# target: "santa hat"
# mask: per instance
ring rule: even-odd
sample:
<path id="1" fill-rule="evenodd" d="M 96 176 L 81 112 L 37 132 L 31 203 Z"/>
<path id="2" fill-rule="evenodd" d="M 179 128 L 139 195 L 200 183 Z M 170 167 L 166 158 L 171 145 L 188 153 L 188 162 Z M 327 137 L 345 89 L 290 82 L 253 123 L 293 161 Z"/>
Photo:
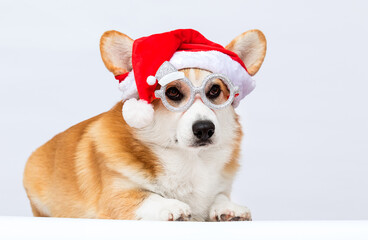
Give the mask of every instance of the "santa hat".
<path id="1" fill-rule="evenodd" d="M 185 68 L 198 68 L 225 75 L 232 81 L 233 85 L 239 87 L 239 93 L 234 100 L 233 105 L 235 108 L 241 100 L 255 88 L 255 83 L 247 71 L 246 67 L 237 54 L 224 48 L 224 47 L 207 39 L 197 31 L 190 29 L 181 29 L 172 31 L 140 38 L 134 41 L 132 53 L 132 71 L 115 77 L 119 82 L 119 87 L 123 92 L 123 100 L 126 100 L 123 106 L 123 116 L 128 125 L 137 128 L 141 128 L 148 125 L 152 122 L 154 113 L 152 102 L 155 98 L 154 92 L 158 83 L 155 77 L 158 70 L 165 61 L 168 61 L 178 70 Z"/>

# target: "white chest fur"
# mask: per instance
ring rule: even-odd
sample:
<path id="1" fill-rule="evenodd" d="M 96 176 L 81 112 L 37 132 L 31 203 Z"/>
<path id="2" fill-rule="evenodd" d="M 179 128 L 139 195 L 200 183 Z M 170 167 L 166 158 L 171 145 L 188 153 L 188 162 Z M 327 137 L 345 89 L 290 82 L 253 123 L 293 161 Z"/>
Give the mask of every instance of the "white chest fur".
<path id="1" fill-rule="evenodd" d="M 229 160 L 231 152 L 229 148 L 224 147 L 220 148 L 215 148 L 199 151 L 186 151 L 155 149 L 158 156 L 165 171 L 158 177 L 157 182 L 154 187 L 155 192 L 166 198 L 176 199 L 188 204 L 191 208 L 193 219 L 201 221 L 208 218 L 209 209 L 217 194 L 228 190 L 230 183 L 224 178 L 221 173 L 225 163 Z"/>

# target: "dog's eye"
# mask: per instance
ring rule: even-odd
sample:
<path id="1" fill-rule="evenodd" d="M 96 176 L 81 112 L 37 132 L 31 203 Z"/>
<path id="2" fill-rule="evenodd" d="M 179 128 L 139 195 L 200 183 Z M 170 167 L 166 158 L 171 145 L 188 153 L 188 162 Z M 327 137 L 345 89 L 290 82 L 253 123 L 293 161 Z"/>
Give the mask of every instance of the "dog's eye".
<path id="1" fill-rule="evenodd" d="M 175 87 L 169 87 L 171 88 L 167 89 L 165 93 L 168 98 L 174 101 L 179 101 L 183 98 L 183 94 Z"/>
<path id="2" fill-rule="evenodd" d="M 212 86 L 210 90 L 206 93 L 206 96 L 211 99 L 217 98 L 220 94 L 221 93 L 221 89 L 219 85 L 216 84 Z"/>

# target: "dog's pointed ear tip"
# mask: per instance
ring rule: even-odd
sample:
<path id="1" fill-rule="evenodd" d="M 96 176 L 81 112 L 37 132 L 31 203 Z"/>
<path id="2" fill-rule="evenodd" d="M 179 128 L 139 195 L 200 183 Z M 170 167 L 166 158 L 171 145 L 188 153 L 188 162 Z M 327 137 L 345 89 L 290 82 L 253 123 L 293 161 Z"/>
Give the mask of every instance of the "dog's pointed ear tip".
<path id="1" fill-rule="evenodd" d="M 120 34 L 118 35 L 122 34 L 124 34 L 116 30 L 112 29 L 113 30 L 108 30 L 103 33 L 102 36 L 110 35 L 115 34 Z"/>
<path id="2" fill-rule="evenodd" d="M 261 42 L 265 45 L 267 45 L 267 42 L 265 34 L 260 30 L 256 29 L 256 31 Z"/>
<path id="3" fill-rule="evenodd" d="M 262 30 L 261 30 L 257 28 L 252 28 L 254 29 L 250 29 L 244 32 L 243 33 L 243 34 L 248 33 L 252 33 L 250 32 L 255 33 L 259 34 L 264 35 Z"/>
<path id="4" fill-rule="evenodd" d="M 128 39 L 131 41 L 133 41 L 133 39 L 132 39 L 127 35 L 116 30 L 110 30 L 106 31 L 101 35 L 100 42 L 104 42 L 103 41 L 112 37 L 119 37 L 123 38 Z"/>
<path id="5" fill-rule="evenodd" d="M 114 30 L 110 30 L 106 31 L 101 35 L 100 40 L 100 47 L 105 44 L 107 39 L 109 39 L 112 35 L 116 34 L 116 31 Z"/>
<path id="6" fill-rule="evenodd" d="M 252 29 L 250 30 L 249 30 L 245 32 L 242 34 L 241 35 L 243 36 L 250 33 L 252 34 L 252 33 L 257 35 L 259 40 L 263 43 L 266 43 L 266 38 L 264 33 L 262 33 L 264 32 L 258 29 Z"/>
<path id="7" fill-rule="evenodd" d="M 256 29 L 251 29 L 246 32 L 256 32 L 258 34 L 265 35 L 262 33 L 264 32 L 259 29 L 255 28 Z"/>
<path id="8" fill-rule="evenodd" d="M 110 30 L 103 32 L 103 34 L 101 36 L 101 40 L 112 35 L 117 34 L 118 31 L 114 30 Z"/>
<path id="9" fill-rule="evenodd" d="M 264 34 L 261 30 L 257 29 L 251 29 L 242 33 L 233 39 L 225 48 L 230 49 L 234 49 L 240 42 L 240 44 L 245 41 L 246 42 L 253 42 L 257 44 L 263 48 L 266 48 L 267 44 L 266 38 Z"/>

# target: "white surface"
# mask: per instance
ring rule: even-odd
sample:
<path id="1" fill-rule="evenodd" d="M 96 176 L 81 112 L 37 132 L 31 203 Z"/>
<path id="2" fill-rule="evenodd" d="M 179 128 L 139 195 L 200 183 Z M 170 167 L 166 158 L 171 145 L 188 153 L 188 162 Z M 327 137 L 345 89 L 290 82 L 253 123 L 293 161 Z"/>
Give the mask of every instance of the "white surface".
<path id="1" fill-rule="evenodd" d="M 134 38 L 177 28 L 191 27 L 197 29 L 211 40 L 226 44 L 243 31 L 254 28 L 262 29 L 268 40 L 268 52 L 263 66 L 256 76 L 257 87 L 238 107 L 245 130 L 245 138 L 243 145 L 242 169 L 234 186 L 234 197 L 238 202 L 249 206 L 255 220 L 295 219 L 368 219 L 368 136 L 368 111 L 367 43 L 368 39 L 367 26 L 368 18 L 366 1 L 205 1 L 188 0 L 180 3 L 174 1 L 80 1 L 74 0 L 44 1 L 0 0 L 0 215 L 31 215 L 29 204 L 22 186 L 22 174 L 25 161 L 32 151 L 57 133 L 83 120 L 107 110 L 118 100 L 121 93 L 117 88 L 117 81 L 105 68 L 99 54 L 99 39 L 103 32 L 110 29 L 116 29 Z"/>
<path id="2" fill-rule="evenodd" d="M 368 221 L 269 221 L 247 222 L 208 223 L 185 222 L 165 222 L 106 220 L 47 218 L 13 217 L 0 217 L 0 239 L 48 239 L 155 239 L 176 239 L 174 240 L 203 239 L 220 240 L 227 239 L 238 240 L 236 239 L 259 240 L 302 240 L 306 239 L 311 240 L 349 240 L 368 239 Z"/>

